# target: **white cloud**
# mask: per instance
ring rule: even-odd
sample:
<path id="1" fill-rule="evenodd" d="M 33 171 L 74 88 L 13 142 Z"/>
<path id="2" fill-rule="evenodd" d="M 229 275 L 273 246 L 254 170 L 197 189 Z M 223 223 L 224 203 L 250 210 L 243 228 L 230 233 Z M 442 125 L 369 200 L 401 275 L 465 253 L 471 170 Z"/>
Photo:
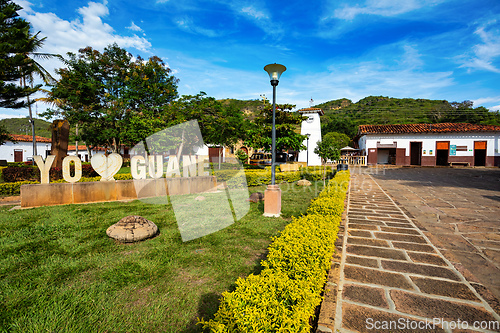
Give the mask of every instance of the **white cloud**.
<path id="1" fill-rule="evenodd" d="M 0 113 L 0 119 L 15 118 L 26 118 L 27 114 L 21 114 L 21 112 L 24 113 L 24 110 L 20 110 L 14 111 L 16 110 L 9 111 L 11 110 L 5 109 L 0 109 L 4 112 L 8 112 L 10 111 L 10 113 Z"/>
<path id="2" fill-rule="evenodd" d="M 266 34 L 266 36 L 269 36 L 275 39 L 280 39 L 283 35 L 285 30 L 277 21 L 273 19 L 266 7 L 265 2 L 259 1 L 254 1 L 249 6 L 247 1 L 230 0 L 226 3 L 233 11 L 237 15 L 241 16 L 250 20 L 252 23 Z"/>
<path id="3" fill-rule="evenodd" d="M 151 43 L 146 39 L 137 35 L 129 36 L 124 36 L 116 33 L 112 27 L 108 24 L 103 22 L 102 18 L 108 15 L 109 11 L 106 5 L 107 2 L 101 3 L 89 2 L 87 6 L 81 7 L 77 11 L 81 18 L 70 21 L 59 18 L 56 14 L 39 12 L 35 11 L 28 2 L 16 0 L 25 8 L 19 14 L 32 24 L 34 31 L 41 31 L 42 36 L 47 37 L 43 48 L 43 52 L 63 54 L 70 52 L 75 52 L 82 47 L 91 46 L 96 49 L 102 50 L 104 47 L 115 42 L 122 47 L 129 48 L 134 48 L 143 51 L 148 51 L 151 47 Z"/>
<path id="4" fill-rule="evenodd" d="M 474 99 L 473 102 L 475 107 L 482 106 L 484 106 L 490 110 L 495 111 L 500 110 L 500 104 L 498 105 L 494 105 L 500 102 L 500 96 L 491 96 L 493 97 L 489 97 Z"/>
<path id="5" fill-rule="evenodd" d="M 422 72 L 412 69 L 392 68 L 373 62 L 365 62 L 357 64 L 338 64 L 328 72 L 319 73 L 295 77 L 292 87 L 296 98 L 300 96 L 303 105 L 312 96 L 317 104 L 333 99 L 345 97 L 355 101 L 370 95 L 381 95 L 401 98 L 415 96 L 422 98 L 430 98 L 437 97 L 440 90 L 453 85 L 452 72 Z M 320 100 L 321 96 L 327 100 Z"/>
<path id="6" fill-rule="evenodd" d="M 220 35 L 217 31 L 209 29 L 204 28 L 195 24 L 192 18 L 188 17 L 184 17 L 180 19 L 179 19 L 175 22 L 179 28 L 187 32 L 208 37 L 216 37 Z"/>
<path id="7" fill-rule="evenodd" d="M 362 5 L 354 5 L 354 6 L 345 4 L 343 7 L 335 9 L 333 16 L 338 19 L 353 20 L 356 16 L 361 14 L 385 16 L 395 16 L 416 10 L 426 6 L 431 6 L 443 1 L 440 0 L 401 0 L 397 1 L 391 0 L 368 0 Z"/>
<path id="8" fill-rule="evenodd" d="M 69 52 L 77 53 L 79 49 L 90 46 L 95 49 L 102 50 L 107 46 L 113 43 L 125 48 L 134 48 L 142 51 L 147 52 L 151 49 L 151 43 L 145 38 L 135 35 L 131 36 L 127 36 L 119 34 L 108 24 L 103 22 L 102 18 L 108 15 L 107 0 L 101 3 L 91 2 L 77 10 L 80 17 L 71 21 L 65 20 L 59 17 L 54 13 L 46 13 L 35 10 L 33 5 L 29 2 L 25 0 L 13 0 L 24 8 L 18 14 L 23 18 L 30 22 L 35 32 L 41 31 L 40 36 L 47 37 L 40 52 L 64 55 Z M 54 73 L 55 69 L 64 66 L 58 59 L 51 59 L 49 60 L 39 60 L 43 67 L 50 72 Z M 38 103 L 40 109 L 48 107 L 42 103 Z"/>
<path id="9" fill-rule="evenodd" d="M 496 73 L 500 73 L 500 68 L 493 63 L 500 57 L 500 30 L 497 23 L 497 20 L 493 20 L 488 22 L 476 29 L 475 35 L 479 36 L 481 43 L 474 45 L 470 53 L 461 57 L 461 58 L 465 59 L 460 67 L 465 68 L 490 71 Z"/>
<path id="10" fill-rule="evenodd" d="M 255 7 L 249 6 L 241 9 L 241 12 L 250 16 L 256 19 L 267 19 L 270 17 L 262 11 L 255 10 L 257 9 L 253 8 Z"/>
<path id="11" fill-rule="evenodd" d="M 299 108 L 309 107 L 309 102 L 312 96 L 316 104 L 339 98 L 345 97 L 355 101 L 370 95 L 380 95 L 403 98 L 410 97 L 444 99 L 443 95 L 451 88 L 455 86 L 451 71 L 424 72 L 421 68 L 425 66 L 416 47 L 403 44 L 390 47 L 394 57 L 402 60 L 383 63 L 379 61 L 366 59 L 377 59 L 377 54 L 371 54 L 365 59 L 358 59 L 341 62 L 337 61 L 328 68 L 317 72 L 306 72 L 301 69 L 290 66 L 282 76 L 277 91 L 277 102 L 295 104 Z M 260 94 L 272 95 L 272 89 L 267 74 L 260 68 L 253 71 L 248 71 L 228 68 L 205 59 L 193 58 L 180 54 L 169 58 L 169 63 L 176 72 L 176 77 L 180 78 L 179 94 L 195 94 L 203 90 L 210 96 L 217 98 L 258 99 Z M 387 53 L 388 49 L 380 49 L 379 53 Z"/>
<path id="12" fill-rule="evenodd" d="M 126 28 L 133 31 L 143 32 L 143 29 L 138 26 L 132 21 L 130 26 Z"/>

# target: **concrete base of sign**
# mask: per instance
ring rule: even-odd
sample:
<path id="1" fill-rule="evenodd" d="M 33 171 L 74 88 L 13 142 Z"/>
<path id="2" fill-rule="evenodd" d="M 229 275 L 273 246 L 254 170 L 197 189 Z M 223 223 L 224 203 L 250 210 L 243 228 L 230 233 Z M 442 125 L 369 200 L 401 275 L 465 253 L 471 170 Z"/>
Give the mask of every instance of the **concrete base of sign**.
<path id="1" fill-rule="evenodd" d="M 281 191 L 278 185 L 268 185 L 268 186 L 264 194 L 264 217 L 279 217 L 281 213 Z"/>
<path id="2" fill-rule="evenodd" d="M 104 182 L 88 182 L 66 183 L 38 184 L 21 185 L 21 207 L 32 207 L 84 203 L 101 202 L 147 198 L 161 196 L 199 193 L 214 190 L 217 184 L 216 176 L 205 176 L 204 177 L 147 179 L 143 180 L 128 180 Z"/>

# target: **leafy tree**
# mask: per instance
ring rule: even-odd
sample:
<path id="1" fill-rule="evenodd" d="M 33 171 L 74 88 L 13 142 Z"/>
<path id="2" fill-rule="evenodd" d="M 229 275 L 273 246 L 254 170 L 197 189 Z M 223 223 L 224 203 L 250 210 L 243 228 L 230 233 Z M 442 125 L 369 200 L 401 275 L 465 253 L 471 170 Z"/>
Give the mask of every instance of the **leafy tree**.
<path id="1" fill-rule="evenodd" d="M 4 127 L 0 125 L 0 145 L 2 145 L 7 141 L 11 140 L 11 137 L 7 131 Z"/>
<path id="2" fill-rule="evenodd" d="M 180 99 L 173 101 L 169 107 L 168 115 L 171 120 L 177 123 L 190 120 L 197 120 L 205 144 L 209 144 L 217 146 L 233 146 L 239 140 L 244 140 L 246 133 L 245 129 L 247 124 L 240 110 L 230 105 L 226 105 L 212 97 L 207 97 L 203 91 L 196 95 L 183 95 Z M 193 141 L 186 138 L 186 141 Z"/>
<path id="3" fill-rule="evenodd" d="M 26 57 L 26 53 L 32 51 L 36 40 L 30 33 L 30 24 L 19 16 L 17 12 L 23 8 L 9 0 L 0 0 L 0 107 L 17 109 L 26 107 L 29 103 L 26 98 L 37 91 L 42 85 L 38 85 L 31 87 L 17 84 L 20 80 L 29 75 L 35 70 L 32 59 Z"/>
<path id="4" fill-rule="evenodd" d="M 276 148 L 278 152 L 284 149 L 291 149 L 297 151 L 306 149 L 303 143 L 307 136 L 300 134 L 300 126 L 305 117 L 296 112 L 289 112 L 296 106 L 288 104 L 276 105 L 276 113 L 275 117 L 276 127 Z M 269 152 L 272 148 L 272 105 L 268 105 L 262 109 L 260 114 L 248 126 L 245 144 L 255 149 L 263 149 Z"/>
<path id="5" fill-rule="evenodd" d="M 331 160 L 331 161 L 340 159 L 340 149 L 341 149 L 349 144 L 351 140 L 348 136 L 342 133 L 330 132 L 323 136 L 322 141 L 318 141 L 314 153 L 320 156 L 324 160 Z"/>
<path id="6" fill-rule="evenodd" d="M 62 68 L 56 72 L 62 77 L 52 88 L 52 99 L 60 101 L 61 114 L 72 124 L 80 124 L 79 138 L 92 146 L 106 146 L 111 148 L 113 152 L 118 152 L 121 143 L 132 145 L 170 124 L 171 120 L 168 116 L 169 105 L 177 96 L 177 79 L 171 75 L 171 71 L 159 57 L 151 57 L 147 62 L 139 57 L 134 61 L 131 54 L 114 44 L 105 48 L 103 54 L 89 47 L 79 50 L 79 54 L 68 53 L 67 68 Z M 51 116 L 59 112 L 52 110 L 45 116 Z"/>

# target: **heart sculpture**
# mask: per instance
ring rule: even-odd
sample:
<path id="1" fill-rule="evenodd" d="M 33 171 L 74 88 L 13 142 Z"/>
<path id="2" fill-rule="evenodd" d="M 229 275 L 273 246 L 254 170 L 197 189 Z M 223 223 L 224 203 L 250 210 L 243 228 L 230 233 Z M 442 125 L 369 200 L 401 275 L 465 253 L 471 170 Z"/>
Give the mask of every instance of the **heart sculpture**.
<path id="1" fill-rule="evenodd" d="M 123 163 L 123 159 L 121 155 L 114 153 L 107 156 L 103 154 L 97 154 L 91 157 L 91 164 L 93 168 L 101 177 L 101 181 L 114 181 L 114 176 L 120 169 Z"/>

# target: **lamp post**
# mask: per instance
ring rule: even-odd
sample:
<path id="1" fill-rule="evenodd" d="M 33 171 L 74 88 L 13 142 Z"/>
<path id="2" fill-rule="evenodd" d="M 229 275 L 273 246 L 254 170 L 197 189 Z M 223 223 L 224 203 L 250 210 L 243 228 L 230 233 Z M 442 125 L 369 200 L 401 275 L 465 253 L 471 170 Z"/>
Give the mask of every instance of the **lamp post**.
<path id="1" fill-rule="evenodd" d="M 306 158 L 306 166 L 308 166 L 308 162 L 309 156 L 308 146 L 309 138 L 311 134 L 305 134 L 306 136 L 307 143 Z"/>
<path id="2" fill-rule="evenodd" d="M 286 67 L 275 63 L 266 65 L 264 69 L 269 75 L 271 84 L 273 88 L 273 104 L 272 127 L 272 153 L 271 176 L 271 184 L 267 188 L 265 192 L 264 209 L 264 216 L 273 217 L 279 217 L 281 212 L 281 192 L 278 185 L 275 185 L 275 173 L 276 151 L 276 135 L 275 122 L 276 100 L 276 89 L 281 75 L 286 69 Z"/>

